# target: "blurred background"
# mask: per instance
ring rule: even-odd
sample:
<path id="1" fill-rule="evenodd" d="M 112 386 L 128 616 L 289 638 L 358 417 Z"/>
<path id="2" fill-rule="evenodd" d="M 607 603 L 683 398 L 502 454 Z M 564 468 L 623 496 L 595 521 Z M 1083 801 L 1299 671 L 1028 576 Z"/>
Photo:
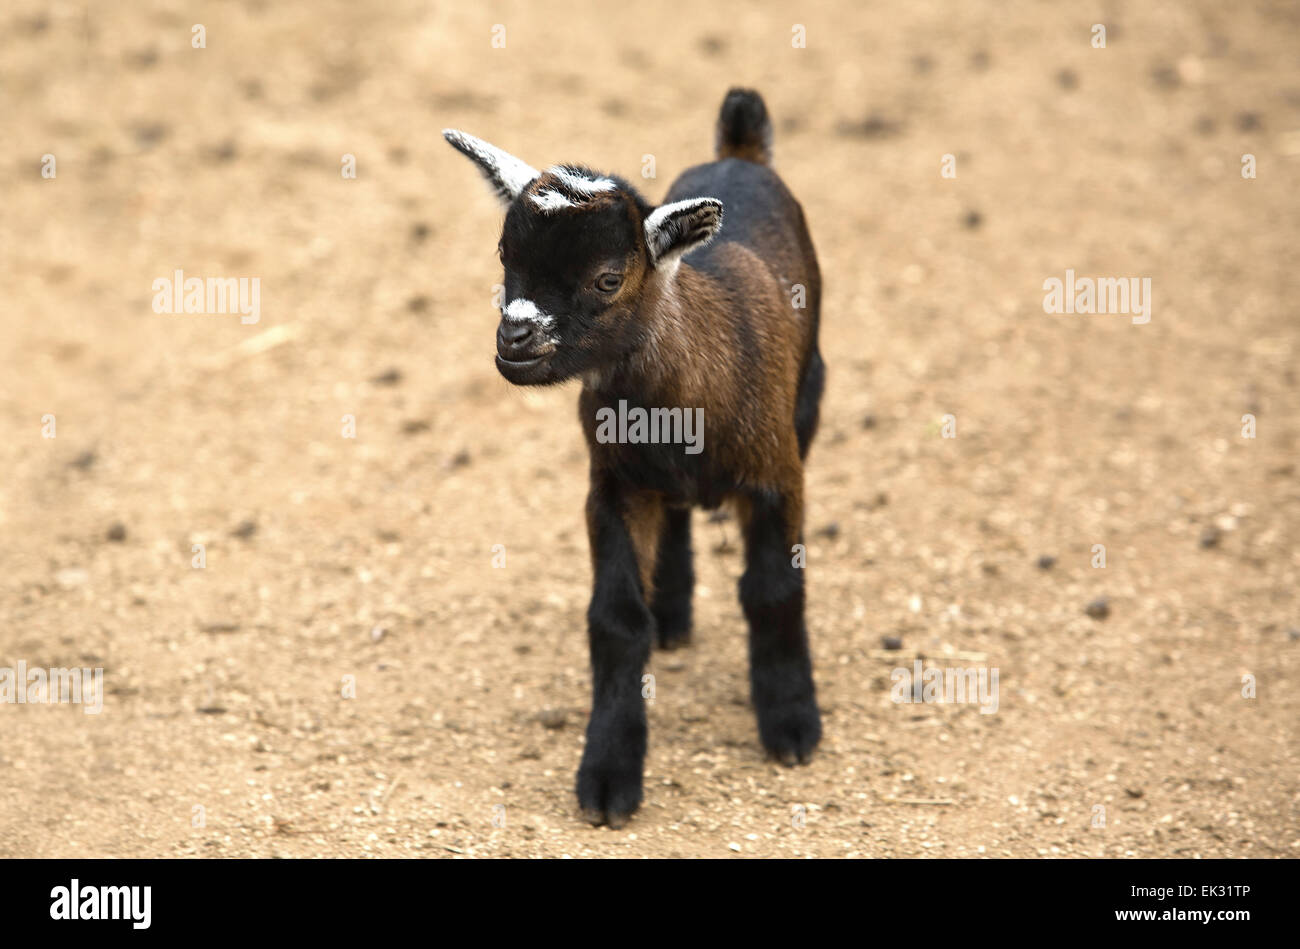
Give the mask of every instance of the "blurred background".
<path id="1" fill-rule="evenodd" d="M 102 4 L 16 0 L 0 11 L 0 115 L 5 137 L 0 267 L 0 666 L 104 667 L 105 709 L 0 705 L 0 855 L 1289 856 L 1300 856 L 1300 633 L 1296 233 L 1300 198 L 1300 8 L 1285 2 L 700 4 L 227 2 Z M 830 376 L 808 472 L 809 621 L 827 734 L 812 766 L 789 771 L 764 761 L 749 708 L 736 526 L 697 515 L 696 645 L 655 657 L 645 807 L 624 830 L 593 829 L 576 821 L 571 787 L 587 713 L 585 457 L 572 386 L 540 392 L 510 389 L 492 366 L 500 211 L 473 168 L 441 141 L 442 127 L 463 128 L 539 166 L 572 160 L 634 179 L 656 201 L 682 169 L 711 157 L 714 118 L 726 88 L 758 87 L 776 121 L 775 164 L 806 210 L 826 281 L 821 336 Z M 890 702 L 890 671 L 916 659 L 1000 670 L 1000 710 Z M 1151 278 L 1151 320 L 1043 312 L 1044 280 L 1077 275 Z M 153 312 L 154 280 L 185 276 L 259 278 L 261 318 Z"/>

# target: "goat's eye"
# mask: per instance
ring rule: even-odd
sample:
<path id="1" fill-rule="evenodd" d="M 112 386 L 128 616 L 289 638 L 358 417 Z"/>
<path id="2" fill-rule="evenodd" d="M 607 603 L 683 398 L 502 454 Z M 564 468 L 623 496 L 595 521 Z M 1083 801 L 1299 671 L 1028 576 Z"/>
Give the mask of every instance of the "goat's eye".
<path id="1" fill-rule="evenodd" d="M 595 285 L 598 290 L 604 293 L 612 293 L 618 290 L 622 283 L 622 276 L 616 273 L 608 272 L 600 275 L 596 280 Z"/>

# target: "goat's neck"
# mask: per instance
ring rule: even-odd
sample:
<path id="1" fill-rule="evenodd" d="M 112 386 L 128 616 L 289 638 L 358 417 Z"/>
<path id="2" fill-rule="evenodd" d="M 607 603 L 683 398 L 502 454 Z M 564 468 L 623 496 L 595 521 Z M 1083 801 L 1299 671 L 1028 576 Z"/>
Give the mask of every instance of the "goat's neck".
<path id="1" fill-rule="evenodd" d="M 584 388 L 603 396 L 636 397 L 650 399 L 670 397 L 688 402 L 702 398 L 702 387 L 707 381 L 698 365 L 699 357 L 692 346 L 689 323 L 692 317 L 686 302 L 701 276 L 687 265 L 679 263 L 674 271 L 652 275 L 646 286 L 635 317 L 643 332 L 636 346 L 616 364 L 583 374 Z"/>
<path id="2" fill-rule="evenodd" d="M 685 398 L 691 397 L 695 356 L 689 344 L 692 335 L 688 325 L 691 315 L 685 302 L 698 275 L 690 266 L 679 262 L 672 271 L 653 275 L 647 286 L 637 317 L 646 330 L 644 340 L 628 361 L 627 368 L 630 381 L 652 392 L 674 392 Z"/>

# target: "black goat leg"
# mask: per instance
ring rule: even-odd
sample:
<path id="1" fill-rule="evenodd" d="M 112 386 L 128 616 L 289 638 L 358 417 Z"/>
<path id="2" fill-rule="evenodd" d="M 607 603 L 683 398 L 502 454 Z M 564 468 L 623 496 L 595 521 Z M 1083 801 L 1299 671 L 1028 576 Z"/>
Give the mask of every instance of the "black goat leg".
<path id="1" fill-rule="evenodd" d="M 654 620 L 645 598 L 662 512 L 658 502 L 640 493 L 627 491 L 611 480 L 594 475 L 586 509 L 593 563 L 594 587 L 587 618 L 592 672 L 592 707 L 576 788 L 580 809 L 591 823 L 620 827 L 641 804 L 644 760 L 647 743 L 647 725 L 641 678 L 649 656 Z"/>
<path id="2" fill-rule="evenodd" d="M 749 626 L 751 693 L 762 743 L 769 754 L 786 765 L 808 762 L 821 736 L 820 715 L 816 700 L 808 638 L 804 620 L 805 585 L 803 568 L 795 565 L 794 545 L 801 542 L 801 494 L 796 490 L 785 492 L 752 491 L 740 506 L 745 534 L 746 568 L 739 585 L 740 600 Z"/>

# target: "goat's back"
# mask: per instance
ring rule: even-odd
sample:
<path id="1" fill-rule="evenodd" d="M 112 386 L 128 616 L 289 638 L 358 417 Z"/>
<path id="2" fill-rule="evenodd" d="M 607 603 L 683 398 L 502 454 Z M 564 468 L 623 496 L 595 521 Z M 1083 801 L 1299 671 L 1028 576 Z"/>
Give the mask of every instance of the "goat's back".
<path id="1" fill-rule="evenodd" d="M 671 202 L 696 197 L 715 197 L 724 203 L 722 228 L 710 243 L 685 255 L 684 262 L 724 285 L 732 285 L 742 275 L 729 273 L 728 261 L 735 257 L 725 252 L 724 244 L 737 243 L 748 249 L 764 263 L 783 293 L 798 283 L 806 288 L 807 307 L 815 321 L 820 309 L 820 276 L 816 256 L 800 205 L 776 173 L 768 166 L 737 158 L 726 158 L 688 168 L 672 185 L 664 201 Z"/>

